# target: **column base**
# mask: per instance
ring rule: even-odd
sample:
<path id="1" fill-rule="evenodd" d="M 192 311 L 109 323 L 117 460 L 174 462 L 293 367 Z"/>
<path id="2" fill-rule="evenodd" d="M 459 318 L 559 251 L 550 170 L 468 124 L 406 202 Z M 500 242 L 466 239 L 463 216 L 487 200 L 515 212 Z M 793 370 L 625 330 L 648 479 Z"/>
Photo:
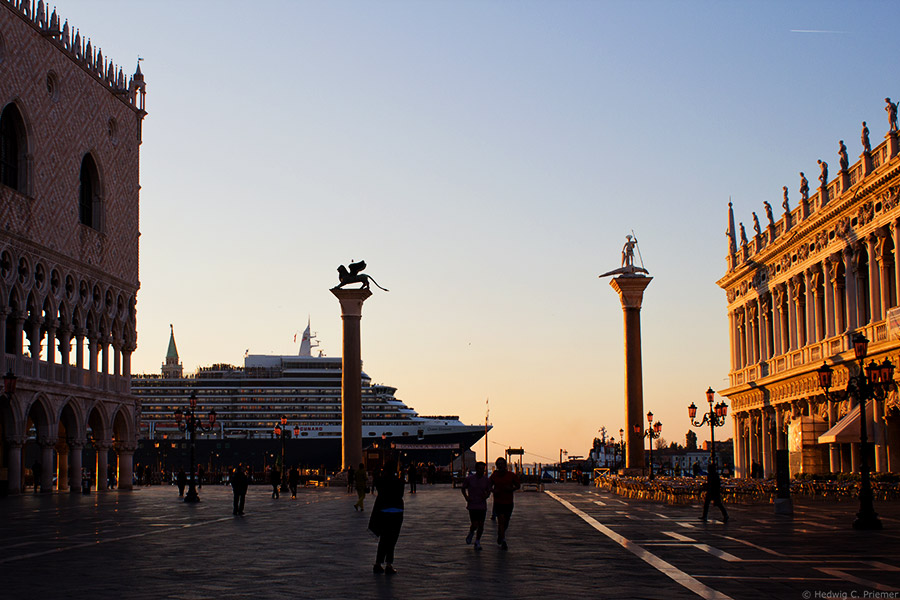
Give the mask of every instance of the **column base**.
<path id="1" fill-rule="evenodd" d="M 780 515 L 793 515 L 793 504 L 791 498 L 776 498 L 774 501 L 774 513 Z"/>

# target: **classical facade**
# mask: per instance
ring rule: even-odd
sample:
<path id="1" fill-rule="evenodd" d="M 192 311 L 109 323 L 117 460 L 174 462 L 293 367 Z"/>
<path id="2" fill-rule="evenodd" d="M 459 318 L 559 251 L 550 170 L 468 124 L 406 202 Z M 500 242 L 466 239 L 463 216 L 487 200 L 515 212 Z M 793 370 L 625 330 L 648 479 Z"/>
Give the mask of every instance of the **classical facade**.
<path id="1" fill-rule="evenodd" d="M 130 488 L 140 406 L 130 392 L 130 357 L 136 346 L 135 312 L 138 275 L 139 156 L 145 89 L 140 69 L 129 79 L 78 31 L 39 0 L 0 0 L 0 333 L 0 370 L 17 377 L 15 392 L 0 395 L 0 487 L 11 493 L 21 492 L 37 473 L 36 485 L 41 491 L 81 489 L 83 467 L 101 490 L 106 488 L 108 472 L 116 475 L 120 488 Z"/>
<path id="2" fill-rule="evenodd" d="M 792 208 L 787 186 L 783 191 L 781 216 L 775 221 L 770 203 L 764 202 L 766 217 L 762 224 L 753 212 L 753 231 L 749 239 L 742 224 L 735 230 L 733 210 L 729 204 L 727 274 L 717 282 L 727 293 L 731 364 L 729 388 L 718 392 L 731 400 L 737 474 L 747 476 L 755 462 L 766 476 L 774 474 L 776 449 L 789 450 L 791 474 L 859 471 L 860 412 L 852 400 L 829 404 L 819 386 L 816 371 L 824 362 L 835 368 L 835 390 L 846 388 L 849 376 L 855 374 L 852 336 L 860 332 L 870 340 L 868 360 L 900 362 L 897 322 L 900 272 L 897 250 L 900 246 L 900 167 L 895 105 L 887 106 L 889 126 L 884 142 L 872 148 L 866 123 L 862 124 L 861 142 L 863 153 L 851 166 L 843 140 L 838 144 L 837 177 L 829 180 L 827 162 L 818 161 L 819 187 L 811 195 L 806 177 L 801 172 L 799 193 Z M 900 413 L 896 389 L 883 400 L 869 400 L 866 411 L 871 455 L 869 463 L 879 472 L 900 470 Z"/>

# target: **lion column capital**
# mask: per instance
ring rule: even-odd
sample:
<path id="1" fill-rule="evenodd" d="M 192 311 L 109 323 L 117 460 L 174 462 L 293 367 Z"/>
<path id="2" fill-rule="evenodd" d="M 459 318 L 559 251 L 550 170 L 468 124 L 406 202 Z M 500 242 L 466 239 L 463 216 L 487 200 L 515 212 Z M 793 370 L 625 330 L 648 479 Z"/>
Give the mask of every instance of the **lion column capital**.
<path id="1" fill-rule="evenodd" d="M 373 294 L 369 289 L 352 289 L 334 288 L 330 290 L 339 301 L 341 307 L 342 317 L 354 317 L 361 318 L 363 302 Z"/>

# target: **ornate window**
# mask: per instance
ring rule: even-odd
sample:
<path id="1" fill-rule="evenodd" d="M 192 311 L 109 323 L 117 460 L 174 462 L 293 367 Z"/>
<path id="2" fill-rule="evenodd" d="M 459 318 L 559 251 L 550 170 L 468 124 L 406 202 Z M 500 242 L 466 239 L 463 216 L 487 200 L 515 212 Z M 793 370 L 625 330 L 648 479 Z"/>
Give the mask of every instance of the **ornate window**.
<path id="1" fill-rule="evenodd" d="M 82 161 L 80 175 L 79 212 L 79 223 L 100 230 L 101 216 L 101 207 L 100 180 L 97 166 L 90 153 L 84 156 Z"/>
<path id="2" fill-rule="evenodd" d="M 25 194 L 26 175 L 25 170 L 26 162 L 25 158 L 27 144 L 26 144 L 24 123 L 20 113 L 14 104 L 8 104 L 0 114 L 0 183 Z"/>

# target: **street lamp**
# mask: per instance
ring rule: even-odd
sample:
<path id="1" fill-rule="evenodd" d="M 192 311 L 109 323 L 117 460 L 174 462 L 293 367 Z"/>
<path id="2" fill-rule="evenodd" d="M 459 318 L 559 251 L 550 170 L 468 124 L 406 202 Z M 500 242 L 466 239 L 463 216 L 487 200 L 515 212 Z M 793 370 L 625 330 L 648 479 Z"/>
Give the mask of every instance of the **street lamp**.
<path id="1" fill-rule="evenodd" d="M 643 437 L 648 437 L 650 449 L 649 456 L 649 478 L 651 481 L 654 477 L 653 473 L 652 450 L 653 440 L 658 439 L 661 435 L 662 425 L 658 420 L 654 425 L 653 420 L 653 413 L 651 411 L 647 413 L 648 427 L 645 431 L 641 432 L 641 424 L 634 424 L 634 433 L 642 436 Z"/>
<path id="2" fill-rule="evenodd" d="M 280 424 L 275 424 L 274 432 L 276 437 L 280 437 L 281 441 L 281 482 L 280 491 L 284 492 L 288 491 L 285 464 L 285 438 L 287 430 L 287 417 L 283 414 L 280 419 Z M 295 437 L 299 434 L 299 427 L 295 425 L 294 432 Z"/>
<path id="3" fill-rule="evenodd" d="M 204 425 L 200 417 L 196 415 L 197 399 L 196 393 L 192 392 L 189 398 L 189 408 L 186 412 L 182 412 L 181 407 L 175 409 L 174 414 L 179 430 L 189 433 L 190 458 L 190 469 L 189 490 L 184 499 L 185 502 L 194 503 L 200 501 L 195 485 L 195 433 L 197 430 L 204 431 L 209 431 L 213 428 L 216 418 L 216 414 L 215 410 L 210 410 L 208 417 L 209 425 Z"/>
<path id="4" fill-rule="evenodd" d="M 619 449 L 623 466 L 625 465 L 625 450 L 626 448 L 624 440 L 624 429 L 620 428 L 619 432 L 620 436 Z"/>
<path id="5" fill-rule="evenodd" d="M 882 529 L 882 524 L 874 510 L 868 458 L 868 447 L 867 424 L 865 404 L 868 398 L 883 400 L 890 388 L 894 385 L 893 376 L 894 367 L 887 358 L 880 364 L 873 361 L 864 367 L 863 362 L 867 354 L 868 339 L 863 335 L 857 333 L 852 341 L 858 365 L 858 375 L 849 377 L 846 390 L 841 393 L 831 391 L 833 369 L 825 363 L 817 371 L 820 385 L 828 402 L 839 402 L 848 397 L 855 398 L 860 409 L 860 448 L 861 460 L 860 469 L 861 479 L 859 495 L 860 509 L 853 524 L 854 529 Z"/>
<path id="6" fill-rule="evenodd" d="M 715 392 L 710 386 L 706 392 L 706 398 L 709 405 L 709 412 L 704 414 L 702 420 L 697 421 L 695 418 L 697 414 L 697 406 L 692 402 L 688 409 L 689 417 L 694 427 L 701 427 L 709 423 L 711 432 L 710 447 L 710 462 L 709 469 L 718 469 L 716 460 L 714 432 L 716 427 L 724 426 L 726 420 L 728 405 L 723 401 L 714 405 L 713 404 Z"/>

